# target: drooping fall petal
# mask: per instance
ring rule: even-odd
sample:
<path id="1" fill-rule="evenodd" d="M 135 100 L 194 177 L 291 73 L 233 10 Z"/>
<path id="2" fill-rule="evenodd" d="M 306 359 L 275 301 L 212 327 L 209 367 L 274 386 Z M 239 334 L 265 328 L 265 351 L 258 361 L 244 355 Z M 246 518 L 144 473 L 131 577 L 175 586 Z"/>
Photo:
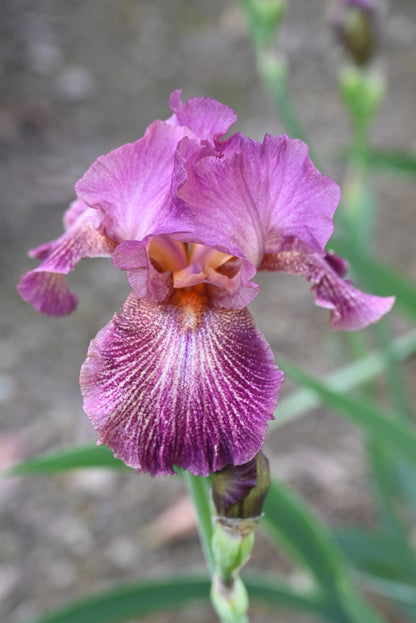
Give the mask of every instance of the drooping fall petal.
<path id="1" fill-rule="evenodd" d="M 320 306 L 331 310 L 330 325 L 333 330 L 357 330 L 377 321 L 390 310 L 394 303 L 395 297 L 382 297 L 364 293 L 354 287 L 346 280 L 342 278 L 347 266 L 345 260 L 335 255 L 328 253 L 324 255 L 318 254 L 294 237 L 289 237 L 281 240 L 274 253 L 265 256 L 259 270 L 276 271 L 283 271 L 288 273 L 304 275 L 312 285 L 316 304 Z"/>
<path id="2" fill-rule="evenodd" d="M 52 316 L 59 316 L 68 314 L 74 310 L 78 300 L 68 287 L 64 276 L 74 269 L 75 265 L 82 259 L 89 257 L 110 256 L 116 245 L 113 241 L 103 234 L 100 228 L 100 217 L 98 213 L 84 204 L 80 201 L 75 201 L 67 212 L 65 222 L 68 228 L 64 234 L 54 241 L 41 245 L 30 252 L 30 256 L 39 258 L 42 262 L 40 266 L 24 275 L 19 282 L 18 291 L 22 298 L 33 306 L 36 310 Z"/>
<path id="3" fill-rule="evenodd" d="M 127 465 L 154 475 L 171 474 L 175 464 L 196 474 L 207 475 L 231 463 L 240 464 L 249 461 L 262 446 L 268 422 L 272 415 L 283 376 L 273 362 L 273 355 L 247 310 L 235 311 L 217 310 L 201 305 L 196 296 L 191 294 L 189 300 L 185 297 L 180 305 L 155 305 L 130 295 L 123 308 L 92 342 L 81 372 L 81 387 L 84 397 L 84 408 L 100 437 L 100 442 L 109 446 Z"/>

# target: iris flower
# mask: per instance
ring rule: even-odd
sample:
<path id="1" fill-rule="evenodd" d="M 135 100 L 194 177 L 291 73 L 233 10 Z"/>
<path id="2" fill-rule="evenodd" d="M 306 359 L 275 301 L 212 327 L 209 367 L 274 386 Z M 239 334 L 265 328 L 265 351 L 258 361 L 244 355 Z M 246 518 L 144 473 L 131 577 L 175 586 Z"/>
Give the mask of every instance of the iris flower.
<path id="1" fill-rule="evenodd" d="M 257 295 L 260 287 L 252 281 L 257 271 L 281 271 L 304 276 L 311 283 L 317 305 L 331 309 L 331 328 L 337 330 L 354 330 L 376 321 L 391 308 L 394 299 L 363 294 L 342 278 L 348 266 L 344 260 L 323 250 L 333 230 L 332 219 L 341 195 L 337 184 L 314 168 L 303 141 L 266 135 L 262 144 L 238 134 L 223 138 L 237 118 L 231 109 L 210 98 L 193 98 L 181 103 L 179 90 L 172 93 L 170 104 L 173 114 L 168 120 L 151 123 L 142 138 L 98 158 L 76 185 L 77 198 L 64 216 L 64 235 L 31 251 L 31 256 L 39 258 L 42 264 L 22 277 L 18 287 L 20 295 L 41 312 L 57 317 L 72 312 L 78 300 L 65 283 L 65 277 L 82 257 L 111 256 L 116 268 L 126 271 L 132 291 L 122 308 L 92 341 L 79 378 L 86 412 L 99 435 L 99 442 L 110 447 L 116 457 L 137 470 L 155 475 L 171 474 L 175 465 L 198 475 L 207 475 L 230 464 L 239 465 L 250 461 L 262 447 L 269 420 L 273 415 L 284 373 L 275 366 L 273 354 L 246 307 Z"/>

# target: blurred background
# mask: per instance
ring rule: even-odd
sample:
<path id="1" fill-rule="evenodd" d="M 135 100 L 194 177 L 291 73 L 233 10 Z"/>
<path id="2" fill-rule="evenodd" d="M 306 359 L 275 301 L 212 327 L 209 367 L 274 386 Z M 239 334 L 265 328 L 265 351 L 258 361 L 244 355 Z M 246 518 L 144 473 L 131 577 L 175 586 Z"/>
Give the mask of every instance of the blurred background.
<path id="1" fill-rule="evenodd" d="M 95 434 L 82 410 L 77 377 L 90 340 L 122 305 L 129 291 L 124 273 L 115 271 L 108 259 L 82 262 L 69 280 L 81 303 L 74 314 L 57 320 L 41 316 L 19 298 L 15 288 L 21 274 L 37 264 L 26 257 L 27 250 L 62 234 L 62 213 L 74 197 L 74 184 L 98 155 L 141 136 L 153 119 L 169 117 L 169 92 L 182 87 L 184 98 L 208 95 L 234 108 L 240 119 L 234 129 L 261 141 L 265 131 L 277 135 L 284 130 L 257 77 L 254 57 L 243 14 L 235 0 L 36 0 L 0 0 L 0 99 L 1 261 L 0 468 L 47 450 L 95 440 Z M 183 483 L 176 477 L 157 479 L 125 473 L 89 470 L 54 476 L 19 477 L 0 482 L 0 621 L 22 623 L 48 609 L 121 582 L 204 567 L 203 560 Z M 273 473 L 290 484 L 331 524 L 371 525 L 375 514 L 372 494 L 368 487 L 360 433 L 323 407 L 268 434 L 266 447 Z M 343 57 L 328 24 L 327 0 L 290 0 L 278 42 L 289 63 L 291 92 L 298 112 L 328 174 L 342 184 L 344 171 L 335 157 L 348 141 L 350 128 L 337 91 L 337 72 Z M 308 284 L 301 279 L 272 273 L 258 277 L 263 291 L 250 308 L 279 360 L 279 352 L 315 374 L 333 371 L 342 344 L 329 333 L 327 311 L 315 308 Z M 388 80 L 388 92 L 373 128 L 373 144 L 414 152 L 416 148 L 416 3 L 397 0 L 383 6 L 377 64 Z M 380 175 L 373 178 L 380 206 L 375 245 L 379 258 L 414 280 L 416 273 L 416 211 L 414 187 L 409 180 Z M 273 555 L 266 537 L 259 532 L 250 567 L 269 570 L 301 582 L 284 557 Z M 213 620 L 209 605 L 201 608 L 148 617 L 153 623 L 206 622 Z M 276 612 L 273 622 L 302 623 L 314 621 L 308 616 Z M 253 608 L 253 621 L 270 621 L 270 613 Z M 405 320 L 393 318 L 397 335 L 406 328 Z M 168 510 L 173 513 L 166 526 L 159 517 Z M 286 381 L 281 396 L 289 395 L 293 385 Z M 415 379 L 415 366 L 409 363 L 406 372 Z"/>

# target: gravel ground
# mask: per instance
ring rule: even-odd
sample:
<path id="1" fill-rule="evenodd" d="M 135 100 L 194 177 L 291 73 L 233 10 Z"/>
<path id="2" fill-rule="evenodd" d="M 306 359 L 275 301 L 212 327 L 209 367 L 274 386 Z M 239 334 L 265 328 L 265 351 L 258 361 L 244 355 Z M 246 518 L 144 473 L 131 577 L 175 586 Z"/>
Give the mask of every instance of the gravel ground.
<path id="1" fill-rule="evenodd" d="M 102 259 L 83 263 L 70 280 L 81 301 L 78 310 L 69 317 L 54 320 L 37 314 L 16 295 L 15 287 L 20 275 L 34 265 L 25 251 L 61 233 L 61 214 L 74 196 L 73 184 L 99 154 L 142 135 L 149 122 L 169 115 L 167 103 L 171 89 L 183 88 L 185 98 L 196 95 L 214 96 L 230 106 L 240 115 L 236 129 L 256 138 L 283 130 L 259 84 L 245 26 L 236 3 L 230 0 L 118 0 L 28 1 L 0 0 L 0 154 L 2 263 L 0 399 L 3 414 L 0 441 L 0 466 L 46 450 L 96 439 L 82 408 L 77 376 L 89 342 L 124 301 L 129 290 L 124 277 Z M 196 534 L 192 527 L 171 540 L 148 540 L 146 528 L 185 494 L 182 482 L 174 478 L 154 480 L 146 476 L 100 471 L 78 472 L 59 476 L 18 478 L 0 482 L 0 621 L 24 623 L 45 610 L 121 582 L 204 568 Z M 375 512 L 365 473 L 362 440 L 355 430 L 322 408 L 269 434 L 266 447 L 275 474 L 294 486 L 328 522 L 372 524 Z M 326 22 L 327 3 L 322 0 L 291 0 L 280 42 L 288 57 L 292 73 L 291 86 L 298 111 L 329 173 L 342 183 L 343 171 L 331 157 L 348 138 L 349 129 L 336 92 L 336 70 L 342 60 Z M 329 335 L 326 311 L 314 307 L 307 283 L 282 275 L 261 275 L 262 294 L 251 304 L 254 316 L 275 351 L 317 373 L 329 371 L 342 360 L 342 341 Z M 388 76 L 389 90 L 374 128 L 374 144 L 416 151 L 415 105 L 416 101 L 416 5 L 405 0 L 396 0 L 385 15 L 378 67 Z M 414 186 L 406 179 L 377 176 L 375 182 L 381 204 L 375 240 L 381 258 L 414 279 L 416 268 Z M 298 578 L 282 556 L 270 556 L 270 543 L 259 533 L 251 567 Z M 154 623 L 206 622 L 214 620 L 209 606 L 147 618 Z M 313 623 L 309 616 L 274 613 L 273 622 Z M 253 609 L 253 623 L 270 621 L 270 613 Z M 408 325 L 394 316 L 395 331 L 402 332 Z M 286 382 L 282 396 L 290 395 L 291 385 Z M 184 518 L 178 510 L 176 518 L 179 528 Z M 408 377 L 416 372 L 409 364 Z"/>

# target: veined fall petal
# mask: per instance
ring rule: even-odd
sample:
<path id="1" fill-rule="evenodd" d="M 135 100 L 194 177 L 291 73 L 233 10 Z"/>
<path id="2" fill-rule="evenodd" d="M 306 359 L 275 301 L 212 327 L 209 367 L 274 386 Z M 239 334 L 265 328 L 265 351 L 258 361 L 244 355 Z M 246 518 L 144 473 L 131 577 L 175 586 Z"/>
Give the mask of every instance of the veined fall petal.
<path id="1" fill-rule="evenodd" d="M 64 222 L 67 228 L 64 234 L 54 241 L 42 245 L 30 251 L 30 256 L 38 258 L 43 261 L 39 267 L 23 275 L 18 286 L 18 293 L 38 311 L 53 316 L 59 316 L 71 313 L 76 307 L 78 299 L 70 290 L 66 283 L 65 277 L 81 259 L 89 257 L 110 256 L 116 245 L 113 241 L 103 234 L 100 224 L 100 215 L 81 201 L 77 200 L 73 202 L 64 217 Z"/>
<path id="2" fill-rule="evenodd" d="M 228 465 L 244 463 L 251 459 L 263 442 L 268 422 L 272 416 L 283 375 L 274 364 L 272 353 L 247 310 L 216 310 L 205 305 L 196 292 L 178 294 L 179 298 L 174 305 L 156 305 L 130 295 L 124 307 L 91 343 L 87 359 L 82 368 L 80 380 L 85 410 L 99 434 L 100 442 L 109 446 L 127 465 L 154 475 L 171 474 L 175 464 L 199 475 L 207 475 Z"/>
<path id="3" fill-rule="evenodd" d="M 312 289 L 315 295 L 315 301 L 317 305 L 331 310 L 330 325 L 333 330 L 344 330 L 349 331 L 361 329 L 369 324 L 377 321 L 390 310 L 394 303 L 395 297 L 382 297 L 364 293 L 354 287 L 346 280 L 342 278 L 346 269 L 346 261 L 334 254 L 328 253 L 323 255 L 316 253 L 294 237 L 289 237 L 281 240 L 280 245 L 273 254 L 266 254 L 259 270 L 276 271 L 283 271 L 288 273 L 304 275 L 312 285 Z"/>

